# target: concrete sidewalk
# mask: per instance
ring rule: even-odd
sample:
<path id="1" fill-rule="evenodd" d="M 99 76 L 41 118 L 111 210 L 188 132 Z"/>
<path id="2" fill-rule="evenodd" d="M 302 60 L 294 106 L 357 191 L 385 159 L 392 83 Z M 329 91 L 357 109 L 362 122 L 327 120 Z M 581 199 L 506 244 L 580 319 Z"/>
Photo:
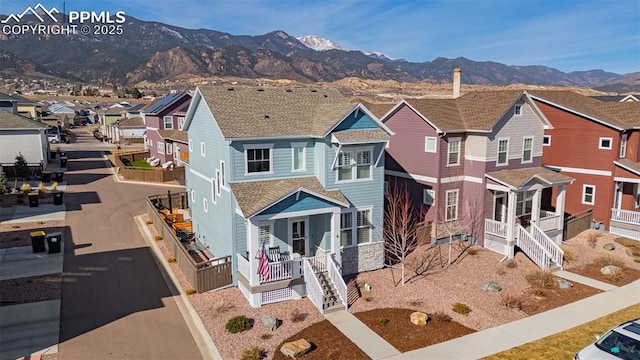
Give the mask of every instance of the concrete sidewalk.
<path id="1" fill-rule="evenodd" d="M 352 314 L 345 310 L 337 311 L 323 315 L 329 321 L 369 356 L 373 359 L 381 359 L 391 357 L 395 355 L 400 355 L 400 352 L 385 340 L 364 324 Z"/>

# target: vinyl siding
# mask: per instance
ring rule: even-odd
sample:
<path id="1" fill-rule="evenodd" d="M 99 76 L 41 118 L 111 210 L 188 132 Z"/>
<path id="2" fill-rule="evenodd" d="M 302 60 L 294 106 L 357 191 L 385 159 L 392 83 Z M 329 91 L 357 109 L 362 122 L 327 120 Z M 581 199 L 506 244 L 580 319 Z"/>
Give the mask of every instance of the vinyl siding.
<path id="1" fill-rule="evenodd" d="M 302 139 L 298 140 L 282 140 L 260 141 L 234 141 L 230 147 L 233 160 L 232 175 L 231 181 L 250 181 L 307 176 L 314 175 L 314 171 L 315 167 L 314 163 L 315 153 L 312 146 L 313 142 L 311 139 Z M 246 174 L 245 153 L 245 146 L 253 146 L 255 145 L 263 145 L 266 147 L 271 147 L 272 165 L 272 173 L 258 173 Z M 305 154 L 306 162 L 306 171 L 292 171 L 292 162 L 293 160 L 291 143 L 299 143 L 301 142 L 307 142 Z"/>
<path id="2" fill-rule="evenodd" d="M 346 118 L 339 124 L 336 127 L 333 131 L 352 130 L 374 129 L 378 129 L 379 127 L 378 123 L 371 118 L 362 111 L 354 111 Z"/>
<path id="3" fill-rule="evenodd" d="M 510 167 L 514 165 L 522 164 L 523 145 L 524 137 L 533 136 L 533 144 L 532 153 L 533 163 L 527 163 L 526 167 L 539 166 L 541 162 L 539 158 L 542 154 L 542 144 L 544 132 L 544 127 L 531 108 L 529 104 L 522 104 L 522 115 L 517 116 L 513 115 L 514 111 L 513 106 L 497 124 L 489 137 L 490 140 L 487 145 L 487 163 L 492 163 L 499 168 Z M 500 139 L 509 139 L 508 158 L 508 165 L 497 166 L 498 150 L 498 144 Z"/>
<path id="4" fill-rule="evenodd" d="M 302 191 L 299 195 L 293 194 L 261 212 L 259 215 L 266 215 L 283 213 L 288 212 L 302 211 L 335 207 L 337 205 L 331 202 L 314 196 Z"/>
<path id="5" fill-rule="evenodd" d="M 486 135 L 478 135 L 468 134 L 465 143 L 465 157 L 471 157 L 475 159 L 486 159 L 489 140 Z"/>
<path id="6" fill-rule="evenodd" d="M 27 163 L 39 163 L 43 160 L 45 165 L 47 164 L 48 153 L 47 138 L 43 131 L 35 130 L 0 130 L 0 162 L 5 163 L 14 163 L 17 155 L 21 152 Z"/>

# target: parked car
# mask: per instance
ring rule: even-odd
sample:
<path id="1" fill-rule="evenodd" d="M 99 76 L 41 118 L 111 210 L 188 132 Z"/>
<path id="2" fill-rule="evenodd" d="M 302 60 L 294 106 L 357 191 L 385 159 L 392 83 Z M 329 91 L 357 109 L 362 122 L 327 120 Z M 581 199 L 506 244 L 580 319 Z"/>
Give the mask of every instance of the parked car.
<path id="1" fill-rule="evenodd" d="M 51 143 L 59 143 L 61 142 L 61 138 L 59 133 L 55 132 L 56 133 L 51 132 L 47 134 L 48 138 L 48 141 Z"/>
<path id="2" fill-rule="evenodd" d="M 576 353 L 574 360 L 600 360 L 613 359 L 636 360 L 640 359 L 640 318 L 618 325 L 598 338 L 595 342 Z"/>

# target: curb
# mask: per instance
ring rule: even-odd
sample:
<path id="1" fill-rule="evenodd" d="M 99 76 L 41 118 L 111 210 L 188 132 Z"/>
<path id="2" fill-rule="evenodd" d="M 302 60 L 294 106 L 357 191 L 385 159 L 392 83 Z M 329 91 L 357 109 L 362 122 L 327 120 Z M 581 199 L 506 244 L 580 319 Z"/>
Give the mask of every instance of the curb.
<path id="1" fill-rule="evenodd" d="M 204 360 L 224 360 L 197 313 L 191 304 L 186 294 L 172 270 L 169 266 L 163 259 L 163 255 L 158 247 L 153 240 L 150 232 L 142 219 L 142 215 L 134 217 L 137 226 L 145 241 L 152 251 L 154 256 L 154 259 L 158 266 L 165 281 L 169 287 L 174 286 L 179 291 L 179 295 L 172 296 L 174 299 L 202 355 Z"/>

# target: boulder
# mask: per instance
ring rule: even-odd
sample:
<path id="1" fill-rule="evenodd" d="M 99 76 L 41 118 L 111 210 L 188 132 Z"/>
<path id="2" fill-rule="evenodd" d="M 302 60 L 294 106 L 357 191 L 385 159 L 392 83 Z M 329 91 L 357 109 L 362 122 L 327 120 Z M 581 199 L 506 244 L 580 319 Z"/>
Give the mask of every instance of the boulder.
<path id="1" fill-rule="evenodd" d="M 615 249 L 615 244 L 613 243 L 608 243 L 603 246 L 604 250 L 611 251 Z"/>
<path id="2" fill-rule="evenodd" d="M 280 349 L 281 353 L 288 357 L 294 358 L 294 359 L 307 353 L 311 349 L 311 345 L 306 339 L 300 339 L 293 342 L 288 342 L 284 344 Z"/>
<path id="3" fill-rule="evenodd" d="M 410 316 L 410 321 L 414 324 L 418 326 L 422 326 L 426 325 L 429 320 L 429 318 L 427 314 L 422 312 L 413 312 Z"/>
<path id="4" fill-rule="evenodd" d="M 269 330 L 273 331 L 277 329 L 279 325 L 279 322 L 277 318 L 267 315 L 263 315 L 261 319 L 264 324 Z"/>
<path id="5" fill-rule="evenodd" d="M 496 282 L 494 281 L 491 281 L 481 284 L 480 288 L 482 291 L 491 292 L 498 292 L 502 290 L 501 286 Z"/>
<path id="6" fill-rule="evenodd" d="M 556 278 L 556 280 L 558 284 L 561 289 L 566 289 L 574 287 L 572 286 L 574 285 L 570 282 L 562 278 Z"/>
<path id="7" fill-rule="evenodd" d="M 608 265 L 600 269 L 600 272 L 604 275 L 610 276 L 615 274 L 621 271 L 622 270 L 620 267 L 613 265 Z"/>

